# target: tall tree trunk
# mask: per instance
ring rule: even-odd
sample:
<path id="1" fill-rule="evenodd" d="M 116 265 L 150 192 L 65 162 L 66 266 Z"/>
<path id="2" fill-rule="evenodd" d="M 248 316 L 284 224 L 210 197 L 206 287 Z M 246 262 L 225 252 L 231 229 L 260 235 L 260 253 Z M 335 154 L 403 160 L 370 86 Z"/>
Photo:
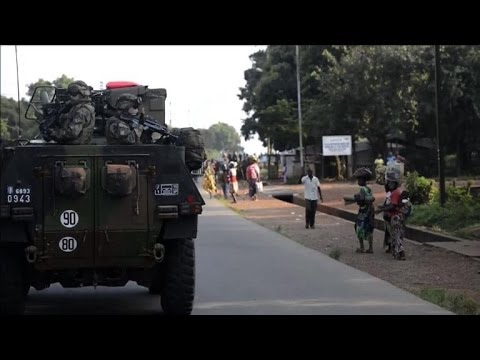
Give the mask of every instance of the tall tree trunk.
<path id="1" fill-rule="evenodd" d="M 357 161 L 356 158 L 356 153 L 355 138 L 356 137 L 352 136 L 352 167 L 352 171 L 355 172 L 356 168 Z"/>
<path id="2" fill-rule="evenodd" d="M 270 180 L 271 176 L 271 142 L 269 137 L 268 141 L 267 154 L 268 159 L 267 168 L 267 176 Z"/>
<path id="3" fill-rule="evenodd" d="M 464 154 L 462 147 L 461 141 L 457 141 L 456 148 L 455 171 L 456 177 L 459 177 L 460 176 L 463 160 Z"/>

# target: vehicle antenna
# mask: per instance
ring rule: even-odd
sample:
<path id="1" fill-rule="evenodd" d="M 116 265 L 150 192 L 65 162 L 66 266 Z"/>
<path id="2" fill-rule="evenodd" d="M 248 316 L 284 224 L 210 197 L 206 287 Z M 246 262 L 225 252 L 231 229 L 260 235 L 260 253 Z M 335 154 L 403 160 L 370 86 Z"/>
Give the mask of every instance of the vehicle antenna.
<path id="1" fill-rule="evenodd" d="M 19 79 L 18 62 L 17 45 L 15 45 L 16 66 L 17 84 L 17 91 L 18 111 L 18 117 L 19 115 L 18 124 L 18 137 L 19 141 L 22 137 L 21 130 L 21 111 L 20 96 Z"/>

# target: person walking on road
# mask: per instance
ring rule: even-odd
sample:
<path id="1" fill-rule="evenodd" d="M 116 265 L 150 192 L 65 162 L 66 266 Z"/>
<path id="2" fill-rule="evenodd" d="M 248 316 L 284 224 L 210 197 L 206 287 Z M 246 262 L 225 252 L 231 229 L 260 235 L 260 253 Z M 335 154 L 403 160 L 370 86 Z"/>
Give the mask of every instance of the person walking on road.
<path id="1" fill-rule="evenodd" d="M 239 185 L 238 186 L 237 173 L 237 163 L 233 161 L 230 161 L 228 167 L 229 165 L 229 172 L 228 170 L 229 178 L 228 176 L 229 186 L 229 190 L 233 200 L 232 203 L 237 203 L 236 195 L 238 195 Z"/>
<path id="2" fill-rule="evenodd" d="M 208 162 L 204 172 L 203 189 L 209 193 L 210 198 L 212 198 L 214 193 L 215 194 L 217 190 L 216 186 L 215 177 L 214 164 L 215 163 L 211 162 L 209 164 Z"/>
<path id="3" fill-rule="evenodd" d="M 261 182 L 260 175 L 260 171 L 259 167 L 257 163 L 257 159 L 253 157 L 249 157 L 250 164 L 246 170 L 246 177 L 249 184 L 249 196 L 251 200 L 256 201 L 257 199 L 257 182 Z"/>
<path id="4" fill-rule="evenodd" d="M 301 181 L 304 185 L 305 211 L 305 217 L 306 221 L 305 228 L 315 229 L 315 216 L 317 208 L 317 205 L 319 198 L 322 203 L 323 201 L 319 179 L 313 175 L 312 169 L 307 169 L 307 175 L 302 177 Z"/>
<path id="5" fill-rule="evenodd" d="M 228 197 L 228 193 L 227 191 L 229 180 L 228 182 L 229 176 L 229 172 L 228 163 L 226 163 L 226 159 L 225 157 L 225 161 L 220 164 L 219 169 L 220 167 L 219 171 L 218 182 L 220 183 L 225 201 Z"/>
<path id="6" fill-rule="evenodd" d="M 377 157 L 374 162 L 375 168 L 376 169 L 377 169 L 384 166 L 385 164 L 381 154 L 378 154 Z"/>

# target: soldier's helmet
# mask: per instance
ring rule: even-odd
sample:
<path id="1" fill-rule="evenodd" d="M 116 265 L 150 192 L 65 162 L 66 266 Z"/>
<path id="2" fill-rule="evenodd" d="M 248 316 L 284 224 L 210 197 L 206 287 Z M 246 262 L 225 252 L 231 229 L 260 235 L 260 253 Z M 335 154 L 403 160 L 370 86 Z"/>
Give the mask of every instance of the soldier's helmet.
<path id="1" fill-rule="evenodd" d="M 77 80 L 69 84 L 67 90 L 68 94 L 72 97 L 79 95 L 79 97 L 85 98 L 90 96 L 92 88 L 85 83 L 85 82 Z"/>
<path id="2" fill-rule="evenodd" d="M 365 168 L 367 167 L 363 167 L 358 169 L 354 172 L 353 176 L 358 179 L 359 178 L 366 179 L 364 180 L 369 180 L 371 179 L 373 175 L 369 168 Z"/>
<path id="3" fill-rule="evenodd" d="M 132 108 L 132 107 L 136 109 L 137 108 L 142 104 L 142 100 L 141 97 L 128 93 L 124 93 L 119 96 L 116 102 L 116 106 L 117 110 L 124 111 L 128 111 L 128 109 Z"/>

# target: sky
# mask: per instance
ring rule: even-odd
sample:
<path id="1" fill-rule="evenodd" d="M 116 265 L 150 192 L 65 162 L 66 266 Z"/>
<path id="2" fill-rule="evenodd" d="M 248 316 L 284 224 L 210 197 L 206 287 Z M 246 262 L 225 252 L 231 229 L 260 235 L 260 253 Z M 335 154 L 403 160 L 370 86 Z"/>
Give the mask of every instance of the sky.
<path id="1" fill-rule="evenodd" d="M 173 127 L 184 127 L 207 128 L 220 121 L 231 125 L 240 133 L 242 121 L 247 115 L 242 110 L 243 102 L 238 98 L 239 88 L 245 86 L 244 71 L 252 66 L 249 56 L 256 51 L 267 48 L 263 45 L 239 46 L 113 46 L 68 46 L 17 46 L 20 93 L 20 97 L 26 97 L 27 85 L 41 79 L 52 81 L 64 74 L 77 80 L 82 80 L 95 89 L 99 89 L 111 81 L 131 81 L 154 88 L 167 88 L 166 109 L 166 122 Z M 17 86 L 15 56 L 15 47 L 1 45 L 1 95 L 17 99 Z M 244 141 L 242 136 L 242 145 L 247 153 L 259 153 L 267 151 L 258 140 Z"/>

